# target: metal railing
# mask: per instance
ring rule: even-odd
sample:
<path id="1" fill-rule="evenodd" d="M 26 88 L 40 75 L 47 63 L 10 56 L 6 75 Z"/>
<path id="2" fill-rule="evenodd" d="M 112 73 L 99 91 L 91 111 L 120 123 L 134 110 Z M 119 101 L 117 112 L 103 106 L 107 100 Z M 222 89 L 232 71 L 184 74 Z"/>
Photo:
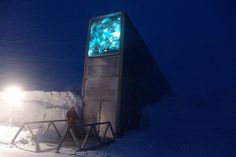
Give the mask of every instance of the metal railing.
<path id="1" fill-rule="evenodd" d="M 71 134 L 73 141 L 74 141 L 77 148 L 76 152 L 78 151 L 82 151 L 87 149 L 101 145 L 107 144 L 115 141 L 115 134 L 110 121 L 85 124 L 80 124 L 67 127 L 65 131 L 63 136 L 62 136 L 57 128 L 55 123 L 60 122 L 65 122 L 68 120 L 50 120 L 46 121 L 39 121 L 27 122 L 23 123 L 13 138 L 11 142 L 14 145 L 15 141 L 23 129 L 26 128 L 30 133 L 35 140 L 37 139 L 35 133 L 34 135 L 32 128 L 29 126 L 32 124 L 36 124 L 49 123 L 43 132 L 42 138 L 43 137 L 44 137 L 48 131 L 51 125 L 52 125 L 54 129 L 58 136 L 58 137 L 62 138 L 57 147 L 56 152 L 58 153 L 69 134 Z M 75 132 L 73 131 L 78 130 L 85 130 L 86 128 L 88 129 L 86 132 L 85 136 L 82 138 L 77 138 Z M 105 127 L 105 128 L 102 135 L 100 134 L 99 136 L 98 128 L 95 127 L 99 127 L 102 125 L 106 126 Z M 88 142 L 90 137 L 94 137 L 92 138 L 96 140 L 96 142 L 88 145 Z M 110 137 L 107 137 L 107 135 L 110 128 Z M 37 140 L 35 143 L 36 143 L 37 146 Z M 93 135 L 92 133 L 93 130 Z M 39 151 L 41 150 L 36 150 Z"/>
<path id="2" fill-rule="evenodd" d="M 27 122 L 23 123 L 19 130 L 18 130 L 16 134 L 12 140 L 11 143 L 14 144 L 16 139 L 24 128 L 27 128 L 34 139 L 36 139 L 35 136 L 35 135 L 32 130 L 30 126 L 30 124 L 37 124 L 48 123 L 47 127 L 46 128 L 43 132 L 43 136 L 42 134 L 43 138 L 48 131 L 51 125 L 52 125 L 56 132 L 59 138 L 60 137 L 61 137 L 60 133 L 57 128 L 55 124 L 57 122 L 65 122 L 68 120 L 49 120 L 47 121 L 39 121 Z"/>
<path id="3" fill-rule="evenodd" d="M 56 152 L 59 153 L 59 151 L 67 136 L 70 133 L 78 149 L 75 151 L 81 151 L 85 150 L 98 146 L 110 143 L 115 141 L 115 135 L 111 124 L 108 120 L 107 122 L 99 122 L 95 123 L 83 124 L 71 126 L 67 128 L 62 139 L 57 148 Z M 75 129 L 85 128 L 88 127 L 88 130 L 84 138 L 80 143 L 79 139 L 76 136 L 74 132 Z M 96 127 L 101 125 L 105 125 L 105 129 L 104 132 L 102 136 L 100 136 Z M 90 136 L 93 136 L 97 143 L 88 145 L 88 140 Z M 112 138 L 107 138 L 106 134 L 107 135 L 109 128 L 112 136 L 110 137 Z M 90 134 L 93 130 L 94 134 Z"/>

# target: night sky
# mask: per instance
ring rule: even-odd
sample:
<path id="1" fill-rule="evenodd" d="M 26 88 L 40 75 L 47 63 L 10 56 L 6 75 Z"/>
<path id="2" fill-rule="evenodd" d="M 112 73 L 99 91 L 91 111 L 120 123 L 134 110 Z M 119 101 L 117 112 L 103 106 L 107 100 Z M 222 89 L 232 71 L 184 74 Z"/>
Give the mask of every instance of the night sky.
<path id="1" fill-rule="evenodd" d="M 66 90 L 80 87 L 82 78 L 84 54 L 85 54 L 87 30 L 89 18 L 96 16 L 122 11 L 127 12 L 149 49 L 168 81 L 177 98 L 184 100 L 190 97 L 196 103 L 208 103 L 216 97 L 225 102 L 231 100 L 235 102 L 236 88 L 236 19 L 236 0 L 168 0 L 162 1 L 158 0 L 154 1 L 148 0 L 131 1 L 91 0 L 82 1 L 74 0 L 0 0 L 0 87 L 3 88 L 10 84 L 18 84 L 27 90 Z"/>

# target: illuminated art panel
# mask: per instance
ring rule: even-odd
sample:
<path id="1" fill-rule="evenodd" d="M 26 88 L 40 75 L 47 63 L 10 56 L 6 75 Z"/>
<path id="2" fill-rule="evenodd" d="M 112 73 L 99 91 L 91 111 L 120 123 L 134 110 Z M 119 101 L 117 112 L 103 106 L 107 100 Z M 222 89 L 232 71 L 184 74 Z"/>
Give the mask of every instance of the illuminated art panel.
<path id="1" fill-rule="evenodd" d="M 121 23 L 121 14 L 117 14 L 111 15 L 113 14 L 110 15 L 101 17 L 101 18 L 92 19 L 90 27 L 90 37 L 89 42 L 88 55 L 89 57 L 107 55 L 117 53 L 119 52 L 120 46 Z"/>

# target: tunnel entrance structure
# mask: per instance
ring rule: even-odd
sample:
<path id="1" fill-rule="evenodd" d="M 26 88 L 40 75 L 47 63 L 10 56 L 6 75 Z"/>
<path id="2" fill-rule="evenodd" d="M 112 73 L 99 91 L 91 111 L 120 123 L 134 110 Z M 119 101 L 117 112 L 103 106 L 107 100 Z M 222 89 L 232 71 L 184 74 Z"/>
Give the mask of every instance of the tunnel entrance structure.
<path id="1" fill-rule="evenodd" d="M 146 105 L 160 100 L 161 95 L 166 94 L 170 94 L 170 89 L 159 67 L 149 52 L 144 42 L 140 36 L 126 13 L 119 12 L 117 13 L 91 18 L 89 22 L 86 53 L 84 63 L 84 67 L 82 93 L 84 105 L 83 108 L 83 119 L 84 123 L 92 123 L 97 122 L 110 121 L 114 129 L 115 135 L 121 135 L 125 130 L 138 127 L 140 122 L 141 108 Z M 103 134 L 105 128 L 98 128 L 99 134 Z"/>

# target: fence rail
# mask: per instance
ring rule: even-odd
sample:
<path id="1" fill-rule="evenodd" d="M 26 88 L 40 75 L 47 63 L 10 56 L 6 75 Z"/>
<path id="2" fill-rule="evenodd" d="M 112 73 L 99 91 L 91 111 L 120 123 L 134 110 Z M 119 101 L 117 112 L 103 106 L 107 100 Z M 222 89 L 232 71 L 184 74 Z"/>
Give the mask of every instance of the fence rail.
<path id="1" fill-rule="evenodd" d="M 30 126 L 30 124 L 37 124 L 48 123 L 48 125 L 44 131 L 43 132 L 43 138 L 49 129 L 51 125 L 52 125 L 56 132 L 59 138 L 60 137 L 61 137 L 60 133 L 57 128 L 55 124 L 57 122 L 65 122 L 68 120 L 48 120 L 46 121 L 39 121 L 27 122 L 23 123 L 19 130 L 18 130 L 16 134 L 12 140 L 11 142 L 13 145 L 16 139 L 24 128 L 27 128 L 34 139 L 35 137 L 35 136 Z"/>
<path id="2" fill-rule="evenodd" d="M 81 124 L 70 126 L 66 128 L 64 133 L 62 137 L 61 135 L 57 128 L 55 123 L 61 122 L 65 122 L 68 120 L 49 120 L 45 121 L 39 121 L 27 122 L 23 123 L 13 138 L 11 142 L 14 145 L 15 141 L 21 132 L 24 128 L 27 128 L 34 139 L 36 139 L 36 137 L 32 130 L 30 126 L 32 124 L 38 124 L 49 123 L 43 132 L 43 138 L 48 131 L 51 125 L 52 125 L 59 138 L 61 138 L 61 140 L 58 145 L 56 152 L 58 153 L 69 134 L 71 134 L 72 137 L 75 144 L 77 148 L 76 152 L 81 151 L 92 148 L 96 146 L 107 144 L 115 141 L 115 134 L 110 121 L 85 124 Z M 74 130 L 85 130 L 85 128 L 89 128 L 88 129 L 82 138 L 77 138 L 75 133 Z M 105 128 L 103 134 L 99 134 L 97 127 L 103 125 Z M 96 141 L 95 143 L 89 144 L 88 143 L 90 137 L 93 137 Z M 107 135 L 110 128 L 111 137 L 107 137 Z M 93 130 L 93 135 L 92 133 Z"/>
<path id="3" fill-rule="evenodd" d="M 62 139 L 59 144 L 56 151 L 58 154 L 66 138 L 69 133 L 71 134 L 74 141 L 78 149 L 75 151 L 81 151 L 85 150 L 98 146 L 110 143 L 115 141 L 115 134 L 110 121 L 105 121 L 107 122 L 100 122 L 85 124 L 81 124 L 68 127 L 65 132 Z M 76 138 L 76 136 L 73 130 L 76 129 L 84 128 L 87 127 L 89 128 L 83 140 L 80 142 L 78 138 Z M 101 125 L 105 125 L 106 128 L 104 132 L 103 136 L 99 136 L 99 134 L 96 127 Z M 88 145 L 88 140 L 90 136 L 95 136 L 96 142 L 98 143 Z M 112 137 L 107 139 L 107 137 L 106 136 L 109 129 L 110 129 Z M 91 134 L 92 131 L 94 131 L 94 134 Z"/>

